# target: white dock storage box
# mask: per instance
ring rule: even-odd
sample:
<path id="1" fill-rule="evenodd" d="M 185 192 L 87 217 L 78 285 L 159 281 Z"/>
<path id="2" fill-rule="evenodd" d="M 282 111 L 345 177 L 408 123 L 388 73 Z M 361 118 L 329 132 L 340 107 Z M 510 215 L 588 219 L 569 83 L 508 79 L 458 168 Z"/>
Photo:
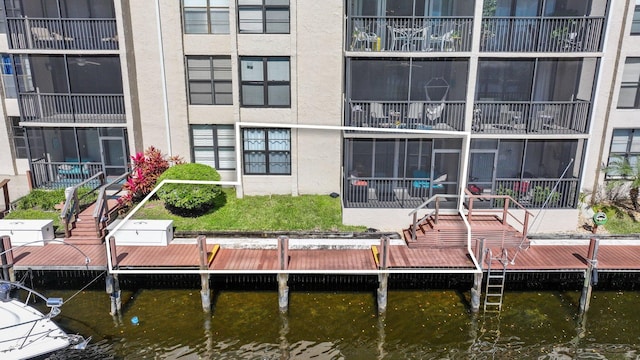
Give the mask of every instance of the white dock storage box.
<path id="1" fill-rule="evenodd" d="M 0 236 L 10 236 L 12 247 L 24 245 L 27 246 L 44 246 L 47 241 L 55 239 L 53 221 L 51 220 L 26 220 L 12 219 L 10 220 L 4 219 L 0 221 Z"/>
<path id="2" fill-rule="evenodd" d="M 110 231 L 108 236 L 114 236 L 116 240 L 116 245 L 129 246 L 166 246 L 173 238 L 173 220 L 129 220 L 114 233 L 112 231 L 117 225 L 116 221 L 108 227 Z"/>

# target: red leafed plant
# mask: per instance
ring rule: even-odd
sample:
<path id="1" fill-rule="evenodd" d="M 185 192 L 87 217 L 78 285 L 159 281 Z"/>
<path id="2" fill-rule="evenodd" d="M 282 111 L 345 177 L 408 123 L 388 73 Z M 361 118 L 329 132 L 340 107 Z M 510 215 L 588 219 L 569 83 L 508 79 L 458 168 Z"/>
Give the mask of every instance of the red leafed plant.
<path id="1" fill-rule="evenodd" d="M 126 195 L 119 198 L 119 204 L 129 208 L 132 204 L 140 201 L 152 191 L 156 185 L 157 178 L 172 165 L 184 163 L 181 157 L 177 156 L 167 157 L 161 153 L 161 151 L 153 146 L 149 146 L 144 153 L 140 152 L 131 156 L 132 164 L 132 172 L 124 185 L 125 190 L 127 190 Z"/>

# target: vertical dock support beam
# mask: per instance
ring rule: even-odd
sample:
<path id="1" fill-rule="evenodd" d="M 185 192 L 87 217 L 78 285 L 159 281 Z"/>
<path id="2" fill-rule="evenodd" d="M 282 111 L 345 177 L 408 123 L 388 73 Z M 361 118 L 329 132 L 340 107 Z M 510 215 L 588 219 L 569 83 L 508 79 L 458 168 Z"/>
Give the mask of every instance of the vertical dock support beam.
<path id="1" fill-rule="evenodd" d="M 114 316 L 121 313 L 121 293 L 119 285 L 118 274 L 109 274 L 107 277 L 107 284 L 106 288 L 107 292 L 110 296 L 111 304 L 110 315 Z M 117 256 L 117 252 L 115 243 L 116 241 L 114 236 L 110 236 L 108 239 L 109 243 L 109 248 L 111 253 L 111 257 L 114 269 L 118 267 Z"/>
<path id="2" fill-rule="evenodd" d="M 210 313 L 211 309 L 211 293 L 209 283 L 209 273 L 200 273 L 201 283 L 201 299 L 203 311 L 206 313 Z M 197 239 L 197 243 L 199 250 L 200 266 L 200 270 L 208 270 L 209 265 L 208 261 L 206 245 L 206 237 L 203 235 L 199 235 Z"/>
<path id="3" fill-rule="evenodd" d="M 385 314 L 386 312 L 388 297 L 387 298 L 388 290 L 388 281 L 389 273 L 381 273 L 378 275 L 379 279 L 379 286 L 377 290 L 377 296 L 378 314 Z M 389 241 L 388 237 L 384 236 L 381 239 L 380 251 L 379 268 L 381 270 L 386 270 L 388 261 L 388 249 Z"/>
<path id="4" fill-rule="evenodd" d="M 277 275 L 278 285 L 278 295 L 279 309 L 281 313 L 286 313 L 288 310 L 288 298 L 289 292 L 288 281 L 289 273 L 280 273 Z M 279 236 L 278 239 L 278 250 L 277 248 L 280 270 L 288 270 L 289 257 L 288 252 L 288 237 L 284 236 Z"/>
<path id="5" fill-rule="evenodd" d="M 587 268 L 585 272 L 585 277 L 581 296 L 580 301 L 580 311 L 581 313 L 585 312 L 589 309 L 592 286 L 597 283 L 597 255 L 599 244 L 599 240 L 591 237 L 587 257 Z"/>
<path id="6" fill-rule="evenodd" d="M 111 274 L 107 275 L 106 282 L 106 291 L 110 296 L 110 315 L 115 316 L 121 313 L 122 302 L 121 301 L 121 291 L 119 285 L 118 274 Z"/>
<path id="7" fill-rule="evenodd" d="M 474 279 L 473 286 L 470 291 L 471 295 L 471 299 L 470 303 L 472 312 L 475 313 L 479 312 L 480 306 L 483 276 L 482 272 L 474 274 Z M 477 258 L 481 269 L 483 268 L 484 258 L 484 238 L 479 238 L 476 244 L 476 260 Z"/>
<path id="8" fill-rule="evenodd" d="M 9 236 L 2 236 L 0 239 L 0 257 L 2 268 L 2 272 L 1 277 L 6 281 L 16 281 L 15 274 L 13 270 L 13 255 L 11 242 Z"/>

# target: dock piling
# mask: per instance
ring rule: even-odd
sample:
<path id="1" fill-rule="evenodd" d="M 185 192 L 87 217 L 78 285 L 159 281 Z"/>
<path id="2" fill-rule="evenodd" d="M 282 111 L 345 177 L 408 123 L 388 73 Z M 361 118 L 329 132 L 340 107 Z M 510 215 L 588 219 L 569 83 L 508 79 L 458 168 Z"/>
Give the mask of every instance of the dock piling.
<path id="1" fill-rule="evenodd" d="M 479 312 L 480 306 L 480 300 L 482 288 L 483 273 L 482 272 L 474 274 L 474 279 L 473 286 L 470 291 L 471 295 L 471 299 L 470 303 L 472 312 L 475 313 Z M 480 238 L 477 243 L 476 250 L 476 258 L 481 268 L 484 261 L 484 238 Z"/>
<path id="2" fill-rule="evenodd" d="M 387 298 L 388 287 L 388 283 L 389 273 L 380 273 L 378 277 L 379 281 L 379 286 L 377 290 L 377 294 L 378 314 L 385 314 L 386 312 L 388 297 Z M 388 254 L 388 250 L 389 238 L 384 235 L 381 239 L 379 259 L 379 269 L 383 270 L 387 270 Z"/>
<path id="3" fill-rule="evenodd" d="M 289 274 L 285 273 L 280 273 L 277 275 L 278 285 L 278 295 L 279 309 L 281 313 L 286 313 L 288 309 L 288 297 L 289 293 L 288 280 Z M 284 236 L 278 236 L 278 255 L 280 270 L 287 270 L 289 257 L 288 252 L 288 237 Z"/>
<path id="4" fill-rule="evenodd" d="M 586 312 L 589 308 L 592 289 L 594 283 L 593 279 L 594 279 L 593 275 L 597 268 L 597 255 L 599 244 L 599 240 L 591 237 L 587 257 L 587 268 L 585 272 L 584 278 L 584 282 L 581 296 L 580 301 L 580 313 Z"/>
<path id="5" fill-rule="evenodd" d="M 201 283 L 201 299 L 203 311 L 208 314 L 211 310 L 211 293 L 209 283 L 209 273 L 200 273 Z M 209 264 L 207 255 L 206 242 L 206 238 L 203 234 L 197 237 L 197 244 L 199 249 L 200 261 L 200 270 L 208 270 Z"/>
<path id="6" fill-rule="evenodd" d="M 11 242 L 9 236 L 2 236 L 0 239 L 0 256 L 2 268 L 2 279 L 9 281 L 16 281 L 15 276 L 13 269 L 13 255 Z"/>
<path id="7" fill-rule="evenodd" d="M 106 291 L 110 296 L 110 315 L 115 316 L 121 313 L 122 306 L 121 297 L 121 291 L 119 285 L 118 274 L 111 274 L 106 277 Z"/>

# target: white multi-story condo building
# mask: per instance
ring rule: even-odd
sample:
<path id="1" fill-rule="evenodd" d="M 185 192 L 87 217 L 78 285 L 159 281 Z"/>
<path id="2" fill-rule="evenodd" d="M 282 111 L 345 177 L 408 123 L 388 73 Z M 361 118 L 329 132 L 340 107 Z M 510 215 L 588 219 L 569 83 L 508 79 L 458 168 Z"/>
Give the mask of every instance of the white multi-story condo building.
<path id="1" fill-rule="evenodd" d="M 341 194 L 344 223 L 395 229 L 409 225 L 408 213 L 436 194 L 460 195 L 464 190 L 481 195 L 509 195 L 538 217 L 533 232 L 573 231 L 577 224 L 580 195 L 606 180 L 600 170 L 612 153 L 635 159 L 640 152 L 640 128 L 636 123 L 640 99 L 640 9 L 632 0 L 155 0 L 3 0 L 0 42 L 3 80 L 2 109 L 6 122 L 0 129 L 0 174 L 28 174 L 34 187 L 65 187 L 100 171 L 110 176 L 125 173 L 130 155 L 153 145 L 166 153 L 215 167 L 225 180 L 238 181 L 238 195 L 283 194 Z M 502 201 L 488 198 L 476 206 L 500 209 Z M 448 197 L 439 206 L 452 209 L 460 207 L 458 198 Z"/>

